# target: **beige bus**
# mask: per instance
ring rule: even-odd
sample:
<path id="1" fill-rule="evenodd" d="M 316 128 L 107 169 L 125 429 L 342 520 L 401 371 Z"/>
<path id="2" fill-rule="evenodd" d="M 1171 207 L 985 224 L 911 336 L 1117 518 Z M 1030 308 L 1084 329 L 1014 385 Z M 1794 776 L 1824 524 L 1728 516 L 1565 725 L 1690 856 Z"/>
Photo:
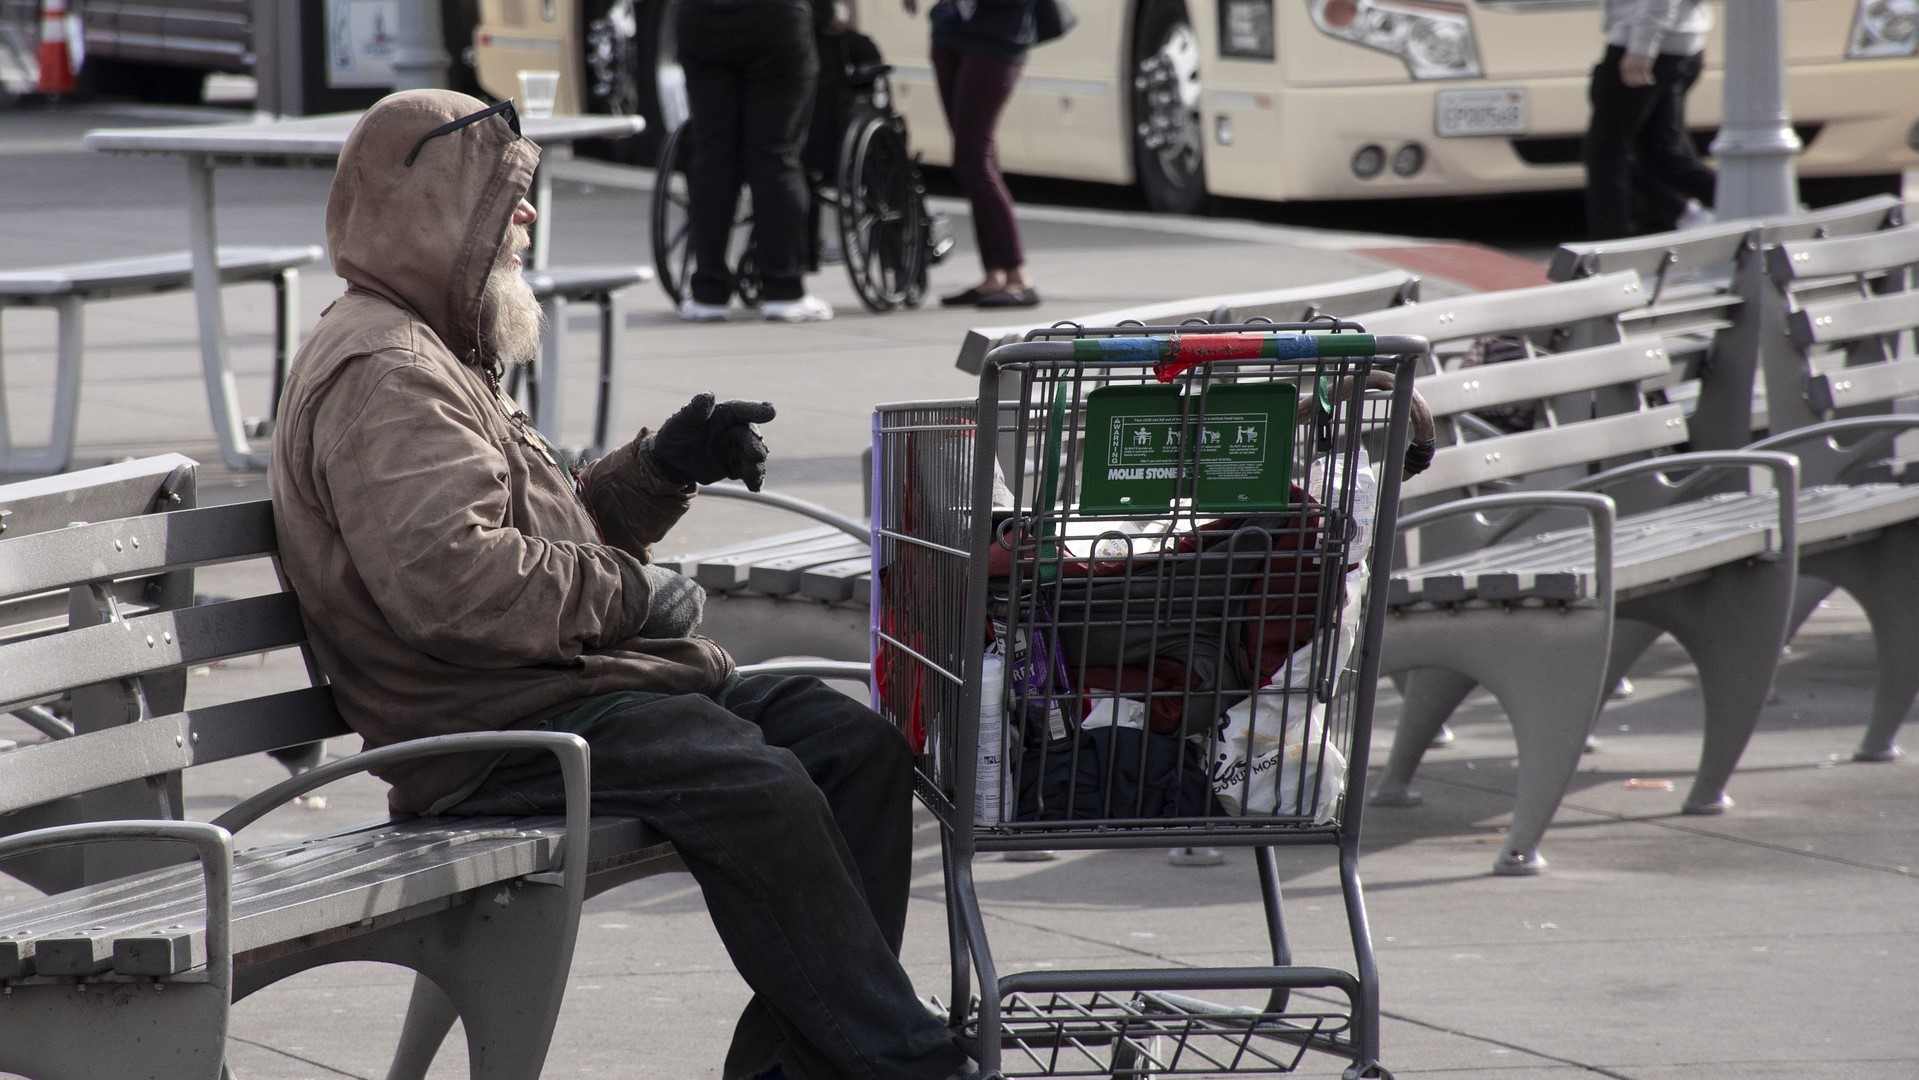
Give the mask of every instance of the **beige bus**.
<path id="1" fill-rule="evenodd" d="M 1573 189 L 1584 183 L 1578 149 L 1588 114 L 1586 89 L 1591 67 L 1603 50 L 1597 0 L 1074 0 L 1080 23 L 1067 36 L 1033 50 L 998 132 L 1002 166 L 1011 173 L 1139 185 L 1151 207 L 1196 211 L 1210 194 L 1268 200 L 1356 199 Z M 1895 189 L 1901 173 L 1919 162 L 1919 0 L 1783 0 L 1791 116 L 1805 149 L 1798 165 L 1801 178 L 1822 178 L 1831 198 Z M 596 111 L 623 94 L 630 107 L 671 124 L 682 107 L 663 0 L 563 0 L 556 20 L 572 40 L 538 43 L 551 53 L 515 52 L 511 65 L 542 54 L 573 68 L 578 106 Z M 896 100 L 928 162 L 945 163 L 949 150 L 929 60 L 925 1 L 910 15 L 897 0 L 859 0 L 855 19 L 895 67 Z M 488 76 L 488 38 L 534 42 L 528 28 L 501 25 L 501 12 L 554 11 L 553 1 L 484 0 L 475 53 L 482 80 L 497 94 L 512 94 L 513 72 Z M 1720 119 L 1723 10 L 1716 10 L 1706 73 L 1691 95 L 1688 122 L 1704 143 Z"/>

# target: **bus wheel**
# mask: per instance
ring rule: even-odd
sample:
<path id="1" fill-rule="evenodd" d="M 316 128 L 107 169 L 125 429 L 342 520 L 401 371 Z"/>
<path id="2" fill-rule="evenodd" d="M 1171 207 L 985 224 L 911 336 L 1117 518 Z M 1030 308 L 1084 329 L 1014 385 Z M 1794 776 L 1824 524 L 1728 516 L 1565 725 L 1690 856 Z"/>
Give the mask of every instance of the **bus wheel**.
<path id="1" fill-rule="evenodd" d="M 583 7 L 582 41 L 586 112 L 644 117 L 647 126 L 640 135 L 588 148 L 588 153 L 630 163 L 652 164 L 666 135 L 686 120 L 683 71 L 678 64 L 673 15 L 679 0 L 587 0 Z"/>
<path id="2" fill-rule="evenodd" d="M 1201 113 L 1200 44 L 1182 0 L 1144 0 L 1136 28 L 1132 85 L 1135 166 L 1145 200 L 1153 210 L 1190 214 L 1202 210 L 1206 201 Z"/>

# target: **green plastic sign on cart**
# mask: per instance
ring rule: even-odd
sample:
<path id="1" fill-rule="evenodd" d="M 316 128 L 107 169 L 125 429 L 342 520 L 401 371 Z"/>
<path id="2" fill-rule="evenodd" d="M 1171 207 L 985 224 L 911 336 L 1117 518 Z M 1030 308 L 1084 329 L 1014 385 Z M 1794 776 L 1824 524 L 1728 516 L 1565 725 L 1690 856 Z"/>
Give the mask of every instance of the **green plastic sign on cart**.
<path id="1" fill-rule="evenodd" d="M 1284 509 L 1288 503 L 1298 389 L 1288 382 L 1218 384 L 1206 388 L 1201 409 L 1175 385 L 1127 385 L 1100 387 L 1088 393 L 1080 497 L 1082 513 L 1155 513 L 1169 508 L 1179 495 L 1190 496 L 1194 510 L 1240 512 Z"/>
<path id="2" fill-rule="evenodd" d="M 1198 443 L 1198 472 L 1193 506 L 1200 511 L 1274 511 L 1288 506 L 1299 388 L 1291 383 L 1261 382 L 1211 385 L 1204 390 L 1204 413 Z"/>

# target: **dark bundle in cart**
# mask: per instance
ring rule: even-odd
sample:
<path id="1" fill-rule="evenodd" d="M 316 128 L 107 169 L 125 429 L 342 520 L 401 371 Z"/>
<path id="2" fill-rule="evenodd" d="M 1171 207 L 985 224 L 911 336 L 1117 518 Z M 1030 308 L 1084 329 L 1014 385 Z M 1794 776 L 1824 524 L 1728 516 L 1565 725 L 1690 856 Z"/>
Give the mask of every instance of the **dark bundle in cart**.
<path id="1" fill-rule="evenodd" d="M 1348 1075 L 1379 1077 L 1378 986 L 1356 862 L 1384 594 L 1367 586 L 1388 574 L 1394 516 L 1421 338 L 1373 337 L 1354 323 L 1052 329 L 992 352 L 976 399 L 882 405 L 875 414 L 874 678 L 876 699 L 917 749 L 919 795 L 941 823 L 953 961 L 952 1022 L 986 1063 L 1014 1076 L 1268 1075 L 1294 1071 L 1310 1050 L 1348 1058 Z M 974 885 L 973 859 L 986 852 L 1145 847 L 1253 847 L 1267 918 L 1269 964 L 998 973 Z M 1335 847 L 1354 962 L 1350 969 L 1295 965 L 1282 914 L 1276 848 L 1293 844 Z"/>

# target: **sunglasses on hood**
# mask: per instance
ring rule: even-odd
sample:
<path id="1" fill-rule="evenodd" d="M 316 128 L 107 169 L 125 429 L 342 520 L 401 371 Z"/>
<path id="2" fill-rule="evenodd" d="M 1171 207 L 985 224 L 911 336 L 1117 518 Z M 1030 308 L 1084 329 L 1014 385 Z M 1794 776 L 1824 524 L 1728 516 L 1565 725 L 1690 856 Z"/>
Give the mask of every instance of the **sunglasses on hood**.
<path id="1" fill-rule="evenodd" d="M 404 166 L 410 168 L 426 143 L 437 137 L 453 133 L 495 115 L 502 115 L 517 138 L 522 134 L 517 112 L 511 99 L 507 99 L 485 109 L 451 121 L 424 134 L 404 160 Z"/>

